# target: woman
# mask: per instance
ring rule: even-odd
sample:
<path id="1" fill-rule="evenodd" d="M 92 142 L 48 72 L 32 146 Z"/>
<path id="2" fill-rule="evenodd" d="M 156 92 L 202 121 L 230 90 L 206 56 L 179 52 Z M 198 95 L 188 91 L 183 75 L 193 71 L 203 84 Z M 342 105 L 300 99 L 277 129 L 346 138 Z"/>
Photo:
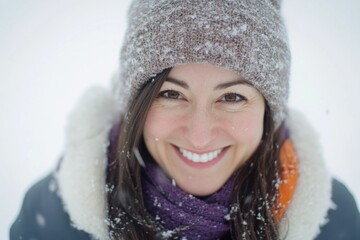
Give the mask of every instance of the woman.
<path id="1" fill-rule="evenodd" d="M 351 195 L 342 184 L 331 178 L 324 165 L 315 135 L 302 116 L 287 109 L 290 57 L 285 28 L 280 15 L 280 4 L 276 1 L 193 1 L 133 1 L 129 14 L 129 24 L 121 55 L 120 76 L 114 79 L 113 94 L 104 89 L 94 88 L 87 92 L 75 109 L 68 123 L 66 148 L 57 170 L 31 188 L 25 197 L 22 209 L 10 232 L 10 239 L 248 239 L 359 239 L 359 212 Z"/>

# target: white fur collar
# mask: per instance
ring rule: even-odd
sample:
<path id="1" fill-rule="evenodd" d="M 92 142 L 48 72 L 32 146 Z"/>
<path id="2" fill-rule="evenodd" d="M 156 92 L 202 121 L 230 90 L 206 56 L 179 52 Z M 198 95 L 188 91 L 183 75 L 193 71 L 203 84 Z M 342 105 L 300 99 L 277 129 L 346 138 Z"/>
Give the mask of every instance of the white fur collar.
<path id="1" fill-rule="evenodd" d="M 326 223 L 327 212 L 333 205 L 331 198 L 331 177 L 326 167 L 322 156 L 322 152 L 317 135 L 308 123 L 304 116 L 295 111 L 291 111 L 288 115 L 286 123 L 289 129 L 291 138 L 294 146 L 299 164 L 299 176 L 294 196 L 284 218 L 280 223 L 280 231 L 283 236 L 290 240 L 313 239 L 320 233 L 320 227 Z"/>
<path id="2" fill-rule="evenodd" d="M 88 90 L 81 99 L 69 117 L 66 130 L 65 149 L 64 157 L 57 175 L 60 193 L 65 208 L 69 214 L 72 222 L 75 227 L 91 234 L 96 239 L 107 239 L 107 225 L 105 224 L 106 212 L 105 189 L 105 176 L 107 161 L 108 134 L 114 122 L 120 115 L 111 93 L 105 89 L 99 87 L 95 87 Z"/>
<path id="3" fill-rule="evenodd" d="M 63 161 L 57 175 L 61 197 L 65 208 L 68 212 L 74 226 L 89 233 L 96 239 L 107 239 L 106 211 L 105 188 L 105 175 L 107 159 L 106 151 L 109 143 L 108 135 L 112 125 L 119 117 L 121 111 L 117 108 L 116 101 L 112 96 L 111 92 L 99 87 L 95 87 L 86 92 L 70 116 L 66 132 L 65 152 Z M 295 112 L 290 112 L 287 122 L 299 162 L 299 178 L 295 194 L 284 219 L 280 222 L 280 233 L 289 240 L 312 239 L 319 233 L 320 226 L 326 222 L 327 211 L 331 206 L 331 178 L 325 166 L 316 135 L 302 115 Z"/>

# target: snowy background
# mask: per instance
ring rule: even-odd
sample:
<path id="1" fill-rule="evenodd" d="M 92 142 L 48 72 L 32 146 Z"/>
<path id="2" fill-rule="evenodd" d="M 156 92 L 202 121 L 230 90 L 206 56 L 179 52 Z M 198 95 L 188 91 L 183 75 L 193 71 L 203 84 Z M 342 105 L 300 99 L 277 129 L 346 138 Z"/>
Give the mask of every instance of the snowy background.
<path id="1" fill-rule="evenodd" d="M 107 85 L 111 76 L 117 65 L 120 46 L 126 25 L 125 13 L 130 1 L 118 0 L 31 0 L 0 0 L 0 107 L 1 111 L 0 124 L 0 153 L 1 157 L 0 180 L 1 205 L 0 210 L 0 239 L 7 239 L 9 226 L 18 212 L 26 189 L 54 168 L 61 153 L 64 139 L 63 130 L 67 115 L 83 91 L 92 84 Z M 304 112 L 320 134 L 325 157 L 332 173 L 347 185 L 360 203 L 360 155 L 359 151 L 360 133 L 360 97 L 359 93 L 360 59 L 360 2 L 356 0 L 283 0 L 283 13 L 288 27 L 293 59 L 290 105 Z"/>

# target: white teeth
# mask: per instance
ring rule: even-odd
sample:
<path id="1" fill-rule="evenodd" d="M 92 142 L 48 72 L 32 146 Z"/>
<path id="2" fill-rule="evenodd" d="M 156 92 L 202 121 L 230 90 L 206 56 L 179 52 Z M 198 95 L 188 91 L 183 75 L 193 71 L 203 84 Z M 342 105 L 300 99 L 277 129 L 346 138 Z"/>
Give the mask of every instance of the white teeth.
<path id="1" fill-rule="evenodd" d="M 181 148 L 179 148 L 179 150 L 185 158 L 186 158 L 191 161 L 198 163 L 198 162 L 205 163 L 210 161 L 214 159 L 220 154 L 222 150 L 221 149 L 211 152 L 203 154 L 197 154 L 186 150 Z"/>

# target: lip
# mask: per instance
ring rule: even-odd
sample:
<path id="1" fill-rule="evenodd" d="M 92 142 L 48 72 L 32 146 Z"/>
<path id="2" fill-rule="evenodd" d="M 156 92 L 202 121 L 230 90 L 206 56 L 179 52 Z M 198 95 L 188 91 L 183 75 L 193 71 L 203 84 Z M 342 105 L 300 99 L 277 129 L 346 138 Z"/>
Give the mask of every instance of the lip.
<path id="1" fill-rule="evenodd" d="M 184 157 L 177 146 L 173 146 L 175 150 L 175 151 L 179 157 L 184 163 L 193 168 L 200 169 L 204 169 L 209 168 L 213 166 L 219 162 L 223 157 L 226 153 L 229 147 L 224 147 L 219 155 L 214 159 L 208 162 L 204 163 L 199 162 L 197 163 L 187 159 L 187 158 Z M 200 154 L 207 153 L 205 152 L 204 152 L 190 151 L 199 154 Z M 209 152 L 215 151 L 213 150 L 211 151 L 206 151 Z"/>

